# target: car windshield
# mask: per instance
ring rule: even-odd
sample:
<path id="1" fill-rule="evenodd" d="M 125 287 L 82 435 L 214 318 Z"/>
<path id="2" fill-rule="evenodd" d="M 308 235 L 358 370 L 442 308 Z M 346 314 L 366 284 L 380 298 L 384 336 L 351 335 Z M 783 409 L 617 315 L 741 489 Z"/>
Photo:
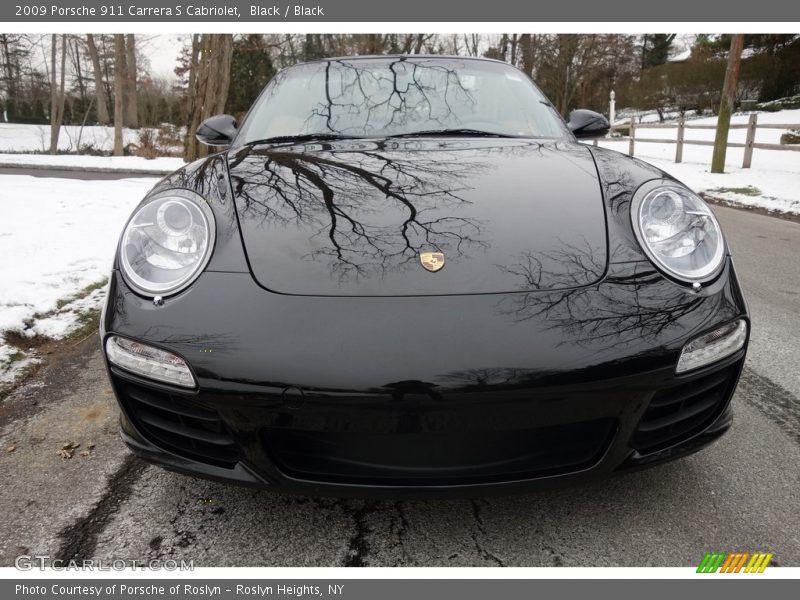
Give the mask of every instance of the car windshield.
<path id="1" fill-rule="evenodd" d="M 277 74 L 261 94 L 245 120 L 236 139 L 237 145 L 266 140 L 306 137 L 348 138 L 429 135 L 490 135 L 516 137 L 561 138 L 566 136 L 566 128 L 546 98 L 531 81 L 515 68 L 502 63 L 482 60 L 399 57 L 368 59 L 342 59 L 304 64 L 286 69 Z"/>

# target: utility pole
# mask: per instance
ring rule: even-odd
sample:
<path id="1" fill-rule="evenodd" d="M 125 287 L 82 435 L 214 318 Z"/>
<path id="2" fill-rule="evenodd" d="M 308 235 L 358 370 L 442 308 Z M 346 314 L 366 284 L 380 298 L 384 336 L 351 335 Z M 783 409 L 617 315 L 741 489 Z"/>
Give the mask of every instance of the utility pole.
<path id="1" fill-rule="evenodd" d="M 734 34 L 732 37 L 719 111 L 713 153 L 711 169 L 711 173 L 723 173 L 724 169 L 731 115 L 733 111 L 735 96 L 738 82 L 744 39 L 744 34 Z"/>

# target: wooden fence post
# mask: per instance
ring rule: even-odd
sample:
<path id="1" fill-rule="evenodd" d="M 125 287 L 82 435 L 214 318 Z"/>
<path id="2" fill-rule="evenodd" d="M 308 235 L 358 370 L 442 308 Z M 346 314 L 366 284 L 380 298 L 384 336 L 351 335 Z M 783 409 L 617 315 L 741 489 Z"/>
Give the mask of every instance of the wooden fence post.
<path id="1" fill-rule="evenodd" d="M 742 168 L 750 168 L 751 166 L 753 150 L 753 146 L 755 139 L 757 124 L 757 114 L 754 113 L 750 115 L 748 123 Z"/>
<path id="2" fill-rule="evenodd" d="M 683 151 L 684 139 L 685 121 L 683 116 L 680 116 L 678 123 L 677 136 L 676 148 L 675 163 L 682 163 L 682 155 Z"/>
<path id="3" fill-rule="evenodd" d="M 635 117 L 631 117 L 630 123 L 629 134 L 629 156 L 634 157 L 635 130 Z"/>

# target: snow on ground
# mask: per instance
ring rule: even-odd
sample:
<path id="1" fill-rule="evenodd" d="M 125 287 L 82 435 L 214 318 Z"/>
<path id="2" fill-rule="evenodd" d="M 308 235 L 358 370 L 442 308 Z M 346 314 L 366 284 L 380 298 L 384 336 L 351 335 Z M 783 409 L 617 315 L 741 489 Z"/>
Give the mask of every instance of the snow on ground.
<path id="1" fill-rule="evenodd" d="M 185 164 L 182 158 L 168 157 L 159 157 L 154 159 L 132 156 L 114 157 L 83 155 L 73 155 L 25 154 L 0 154 L 0 166 L 33 166 L 39 168 L 50 167 L 55 168 L 112 170 L 153 173 L 158 172 L 169 173 L 181 167 Z"/>
<path id="2" fill-rule="evenodd" d="M 40 362 L 40 358 L 33 353 L 23 352 L 7 344 L 0 342 L 0 392 L 8 384 L 12 383 L 16 379 L 23 374 L 25 370 Z"/>
<path id="3" fill-rule="evenodd" d="M 726 169 L 724 174 L 710 174 L 710 166 L 713 150 L 711 146 L 684 145 L 682 163 L 675 163 L 676 144 L 645 143 L 639 139 L 635 144 L 634 156 L 651 163 L 669 173 L 695 190 L 739 205 L 759 207 L 769 210 L 800 214 L 800 151 L 785 151 L 754 149 L 751 169 L 741 169 L 744 148 L 728 148 L 726 155 Z M 758 123 L 800 124 L 800 110 L 786 110 L 772 113 L 758 112 Z M 677 128 L 641 129 L 636 130 L 636 138 L 677 139 Z M 779 143 L 783 129 L 758 129 L 756 135 L 756 143 Z M 684 140 L 713 140 L 716 133 L 714 129 L 685 129 Z M 627 153 L 629 140 L 625 138 L 600 140 L 599 145 Z M 729 142 L 745 142 L 746 129 L 736 129 L 729 132 Z M 691 120 L 692 124 L 716 124 L 716 117 Z M 732 123 L 747 123 L 749 115 L 733 115 Z"/>
<path id="4" fill-rule="evenodd" d="M 96 285 L 101 286 L 84 296 L 80 296 L 44 316 L 33 321 L 33 323 L 22 332 L 25 337 L 32 338 L 36 336 L 41 336 L 57 340 L 65 337 L 81 325 L 82 318 L 89 312 L 95 309 L 100 308 L 107 294 L 107 282 L 104 278 Z"/>
<path id="5" fill-rule="evenodd" d="M 62 337 L 79 324 L 82 315 L 87 309 L 99 307 L 105 290 L 97 289 L 82 299 L 87 288 L 105 280 L 109 274 L 118 237 L 130 213 L 156 180 L 149 178 L 96 181 L 44 178 L 19 175 L 1 175 L 0 180 L 0 282 L 0 334 L 11 331 L 19 332 L 19 337 L 31 337 L 38 334 L 56 338 Z M 34 353 L 12 347 L 2 338 L 0 342 L 0 384 L 8 381 L 35 358 Z"/>
<path id="6" fill-rule="evenodd" d="M 48 152 L 50 143 L 50 126 L 12 123 L 0 123 L 0 152 Z M 112 152 L 114 143 L 114 127 L 69 125 L 71 126 L 62 126 L 58 144 L 59 150 L 70 152 L 78 152 L 80 147 L 91 145 L 95 150 Z M 138 134 L 137 130 L 125 128 L 123 132 L 123 145 L 134 144 L 138 142 Z"/>

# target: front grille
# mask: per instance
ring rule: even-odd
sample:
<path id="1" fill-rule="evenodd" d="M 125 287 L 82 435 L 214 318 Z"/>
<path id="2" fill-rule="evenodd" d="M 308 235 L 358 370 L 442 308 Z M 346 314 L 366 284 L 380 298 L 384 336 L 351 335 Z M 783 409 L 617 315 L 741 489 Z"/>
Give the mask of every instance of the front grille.
<path id="1" fill-rule="evenodd" d="M 653 397 L 638 426 L 631 443 L 632 447 L 642 454 L 658 451 L 686 440 L 707 427 L 720 413 L 733 390 L 740 366 L 737 364 L 697 379 L 658 391 Z"/>
<path id="2" fill-rule="evenodd" d="M 270 428 L 263 430 L 262 439 L 271 457 L 284 472 L 295 477 L 313 481 L 381 485 L 454 485 L 481 482 L 520 480 L 579 471 L 590 467 L 598 462 L 608 447 L 616 429 L 616 421 L 613 417 L 575 423 L 511 431 L 398 433 L 318 432 Z"/>
<path id="3" fill-rule="evenodd" d="M 119 383 L 120 399 L 134 425 L 153 443 L 164 449 L 186 458 L 229 468 L 238 461 L 238 451 L 233 438 L 220 418 L 216 410 L 201 403 L 166 392 L 145 387 L 128 382 Z"/>

